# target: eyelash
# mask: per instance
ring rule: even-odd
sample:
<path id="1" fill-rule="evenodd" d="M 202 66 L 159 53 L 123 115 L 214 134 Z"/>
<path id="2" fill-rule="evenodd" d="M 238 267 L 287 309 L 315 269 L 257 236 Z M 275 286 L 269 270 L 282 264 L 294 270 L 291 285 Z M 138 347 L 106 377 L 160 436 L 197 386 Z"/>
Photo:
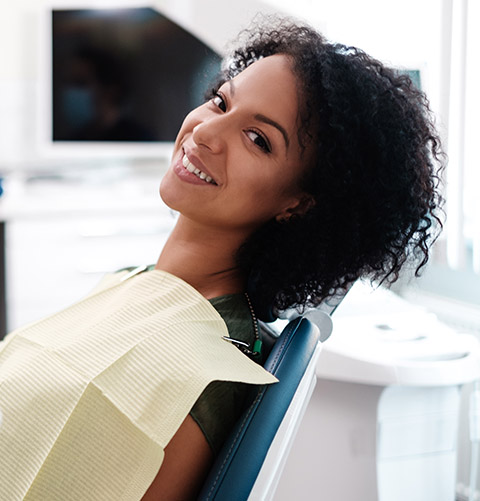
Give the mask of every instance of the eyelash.
<path id="1" fill-rule="evenodd" d="M 266 153 L 271 153 L 272 149 L 268 140 L 263 134 L 256 130 L 252 129 L 248 129 L 246 132 L 250 140 L 259 148 Z M 226 100 L 222 94 L 217 91 L 212 91 L 212 95 L 211 102 L 223 112 L 226 112 L 227 108 L 227 104 Z M 256 139 L 252 139 L 248 134 L 252 133 L 256 135 Z"/>

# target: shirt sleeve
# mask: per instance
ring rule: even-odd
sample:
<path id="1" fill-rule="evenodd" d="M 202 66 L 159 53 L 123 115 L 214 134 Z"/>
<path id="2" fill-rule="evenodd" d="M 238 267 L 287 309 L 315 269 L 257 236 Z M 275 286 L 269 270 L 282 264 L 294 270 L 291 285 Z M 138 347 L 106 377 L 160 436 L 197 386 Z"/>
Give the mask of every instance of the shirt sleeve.
<path id="1" fill-rule="evenodd" d="M 246 406 L 252 388 L 249 384 L 220 381 L 215 381 L 210 383 L 201 395 L 190 412 L 190 414 L 202 431 L 215 456 L 217 455 L 226 438 Z"/>

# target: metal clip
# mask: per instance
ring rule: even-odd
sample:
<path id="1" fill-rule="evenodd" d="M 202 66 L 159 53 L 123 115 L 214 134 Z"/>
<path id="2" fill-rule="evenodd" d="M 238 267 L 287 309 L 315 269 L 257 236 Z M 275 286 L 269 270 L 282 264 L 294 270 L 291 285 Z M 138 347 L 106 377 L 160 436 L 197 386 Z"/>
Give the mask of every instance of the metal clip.
<path id="1" fill-rule="evenodd" d="M 221 338 L 232 343 L 240 347 L 246 348 L 247 349 L 249 348 L 249 344 L 239 340 L 237 340 L 227 336 L 224 336 Z"/>
<path id="2" fill-rule="evenodd" d="M 245 354 L 255 360 L 256 359 L 261 355 L 260 351 L 255 351 L 258 345 L 256 344 L 255 343 L 254 351 L 251 350 L 249 344 L 242 341 L 238 340 L 225 336 L 221 338 L 233 344 Z"/>

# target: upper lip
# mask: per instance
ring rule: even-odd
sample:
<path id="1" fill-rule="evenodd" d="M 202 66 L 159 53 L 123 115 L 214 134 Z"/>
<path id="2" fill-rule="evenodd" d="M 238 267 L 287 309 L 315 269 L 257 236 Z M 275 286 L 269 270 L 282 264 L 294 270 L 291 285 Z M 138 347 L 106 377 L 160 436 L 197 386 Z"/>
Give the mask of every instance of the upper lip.
<path id="1" fill-rule="evenodd" d="M 183 147 L 183 154 L 185 154 L 190 162 L 194 165 L 194 167 L 200 170 L 208 176 L 212 178 L 215 183 L 217 183 L 216 179 L 214 177 L 199 158 L 189 149 L 185 147 Z"/>

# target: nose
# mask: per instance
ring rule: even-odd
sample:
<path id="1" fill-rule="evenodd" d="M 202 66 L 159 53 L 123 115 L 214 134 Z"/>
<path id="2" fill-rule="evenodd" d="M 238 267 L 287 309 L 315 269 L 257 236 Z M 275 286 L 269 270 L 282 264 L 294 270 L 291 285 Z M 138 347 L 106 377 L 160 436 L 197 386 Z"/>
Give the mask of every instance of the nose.
<path id="1" fill-rule="evenodd" d="M 192 139 L 197 145 L 205 147 L 213 153 L 221 153 L 225 146 L 227 130 L 226 129 L 226 125 L 222 119 L 224 117 L 211 117 L 200 122 L 193 128 Z"/>

